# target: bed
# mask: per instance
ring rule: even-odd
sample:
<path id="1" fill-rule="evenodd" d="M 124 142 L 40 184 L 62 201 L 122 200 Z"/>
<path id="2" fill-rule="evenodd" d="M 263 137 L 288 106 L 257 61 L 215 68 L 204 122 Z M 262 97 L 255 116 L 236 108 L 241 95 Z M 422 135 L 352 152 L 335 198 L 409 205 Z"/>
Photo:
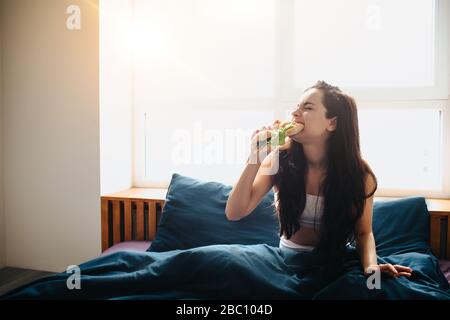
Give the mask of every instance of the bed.
<path id="1" fill-rule="evenodd" d="M 331 272 L 323 266 L 324 256 L 318 251 L 300 253 L 279 248 L 279 227 L 273 205 L 273 193 L 269 193 L 249 216 L 239 221 L 227 221 L 224 210 L 231 187 L 217 182 L 206 182 L 174 173 L 165 198 L 102 198 L 102 256 L 79 265 L 81 290 L 69 289 L 67 284 L 72 274 L 64 272 L 46 277 L 9 293 L 1 299 L 104 299 L 134 300 L 147 299 L 157 300 L 174 299 L 228 299 L 296 300 L 301 299 L 450 299 L 450 286 L 445 273 L 450 271 L 450 263 L 446 260 L 449 248 L 447 244 L 448 217 L 446 212 L 436 210 L 431 212 L 424 197 L 416 197 L 374 202 L 373 228 L 380 262 L 406 265 L 414 270 L 411 277 L 394 279 L 382 275 L 379 289 L 368 288 L 368 279 L 363 275 L 354 245 L 348 247 L 342 264 Z"/>
<path id="2" fill-rule="evenodd" d="M 133 252 L 143 252 L 147 251 L 150 247 L 152 242 L 150 241 L 124 241 L 126 242 L 121 242 L 109 248 L 102 253 L 102 256 L 118 252 L 126 251 Z M 439 259 L 439 266 L 442 272 L 450 285 L 450 260 L 444 259 Z"/>

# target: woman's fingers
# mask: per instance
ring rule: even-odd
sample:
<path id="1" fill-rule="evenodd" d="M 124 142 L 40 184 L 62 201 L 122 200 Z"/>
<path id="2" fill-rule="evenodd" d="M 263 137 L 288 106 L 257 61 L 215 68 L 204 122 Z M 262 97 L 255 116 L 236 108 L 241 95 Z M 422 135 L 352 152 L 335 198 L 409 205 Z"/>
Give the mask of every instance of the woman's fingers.
<path id="1" fill-rule="evenodd" d="M 253 157 L 257 157 L 260 162 L 271 152 L 271 145 L 270 140 L 271 136 L 271 132 L 270 130 L 266 130 L 262 129 L 264 130 L 256 130 L 254 134 L 252 135 L 251 144 L 251 152 L 253 155 Z M 256 161 L 255 159 L 252 160 Z"/>
<path id="2" fill-rule="evenodd" d="M 413 271 L 411 268 L 399 265 L 385 264 L 381 264 L 380 267 L 381 271 L 387 273 L 393 277 L 397 278 L 398 277 L 403 276 L 410 277 Z"/>
<path id="3" fill-rule="evenodd" d="M 378 265 L 370 266 L 368 271 L 365 271 L 366 274 L 370 274 L 378 268 L 382 272 L 392 277 L 397 278 L 402 276 L 406 277 L 410 277 L 411 276 L 413 271 L 411 268 L 399 265 L 385 264 L 380 264 Z"/>
<path id="4" fill-rule="evenodd" d="M 279 129 L 281 122 L 280 120 L 275 120 L 273 124 L 273 127 L 277 129 Z"/>
<path id="5" fill-rule="evenodd" d="M 399 272 L 406 272 L 411 273 L 413 271 L 412 268 L 404 266 L 398 265 L 394 265 L 395 269 Z"/>
<path id="6" fill-rule="evenodd" d="M 279 145 L 279 150 L 281 150 L 281 151 L 289 149 L 291 145 L 291 139 L 288 137 L 286 137 L 285 140 L 285 144 L 284 144 L 280 146 Z"/>
<path id="7" fill-rule="evenodd" d="M 257 133 L 257 140 L 260 141 L 264 141 L 270 138 L 271 138 L 272 134 L 271 136 L 271 131 L 269 130 L 262 130 Z"/>
<path id="8" fill-rule="evenodd" d="M 399 274 L 398 273 L 398 271 L 396 270 L 392 264 L 387 264 L 389 271 L 395 275 Z"/>
<path id="9" fill-rule="evenodd" d="M 398 265 L 394 265 L 394 267 L 397 271 L 398 272 L 398 276 L 403 276 L 410 277 L 413 271 L 413 269 L 409 267 Z"/>
<path id="10" fill-rule="evenodd" d="M 396 277 L 398 276 L 398 272 L 397 271 L 392 264 L 382 264 L 380 265 L 380 269 L 382 272 L 386 272 L 390 274 L 391 276 Z"/>
<path id="11" fill-rule="evenodd" d="M 272 136 L 272 130 L 275 128 L 280 128 L 284 125 L 291 122 L 283 122 L 283 123 L 279 120 L 274 120 L 273 127 L 269 126 L 264 126 L 257 130 L 255 130 L 251 136 L 252 144 L 252 152 L 260 154 L 263 156 L 265 154 L 269 154 L 273 150 L 277 150 L 273 147 L 278 147 L 277 149 L 281 151 L 289 149 L 291 145 L 291 139 L 287 136 L 284 144 L 280 146 L 276 145 L 272 146 L 271 140 Z"/>
<path id="12" fill-rule="evenodd" d="M 262 127 L 261 129 L 255 130 L 252 134 L 251 138 L 253 139 L 254 136 L 258 135 L 263 132 L 265 132 L 270 138 L 271 133 L 271 129 L 267 129 L 267 127 Z"/>
<path id="13" fill-rule="evenodd" d="M 398 276 L 403 276 L 410 277 L 411 275 L 411 273 L 407 272 L 400 272 L 399 271 Z"/>

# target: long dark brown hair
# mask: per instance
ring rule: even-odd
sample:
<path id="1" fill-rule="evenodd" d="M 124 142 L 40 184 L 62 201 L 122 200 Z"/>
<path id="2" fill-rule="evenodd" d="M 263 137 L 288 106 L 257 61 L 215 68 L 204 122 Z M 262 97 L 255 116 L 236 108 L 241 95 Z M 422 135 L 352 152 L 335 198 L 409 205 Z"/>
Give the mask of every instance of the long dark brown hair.
<path id="1" fill-rule="evenodd" d="M 327 120 L 337 116 L 337 128 L 330 133 L 327 141 L 325 178 L 320 186 L 319 194 L 324 195 L 324 212 L 320 222 L 319 243 L 316 249 L 335 257 L 344 251 L 347 244 L 355 239 L 354 231 L 357 221 L 362 215 L 366 199 L 373 195 L 377 188 L 376 177 L 370 168 L 361 157 L 359 135 L 357 107 L 353 98 L 343 92 L 337 87 L 330 85 L 323 81 L 320 81 L 307 90 L 314 88 L 320 90 L 323 94 L 323 104 L 327 110 L 326 114 Z M 280 223 L 280 236 L 284 234 L 288 239 L 301 228 L 299 219 L 305 207 L 306 201 L 306 180 L 307 164 L 302 144 L 292 141 L 290 150 L 280 152 L 279 170 L 275 177 L 274 183 L 278 190 L 276 205 Z M 375 189 L 366 195 L 365 182 L 368 174 L 372 175 L 375 181 Z"/>

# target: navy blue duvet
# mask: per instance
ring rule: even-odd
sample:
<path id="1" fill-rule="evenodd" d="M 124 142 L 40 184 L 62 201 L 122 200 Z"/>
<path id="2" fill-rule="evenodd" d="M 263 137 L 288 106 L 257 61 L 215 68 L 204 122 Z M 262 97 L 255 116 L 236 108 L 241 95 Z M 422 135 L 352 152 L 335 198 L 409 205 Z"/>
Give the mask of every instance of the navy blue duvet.
<path id="1" fill-rule="evenodd" d="M 95 259 L 81 265 L 81 289 L 68 290 L 66 283 L 69 274 L 63 273 L 52 275 L 10 293 L 4 298 L 9 299 L 450 299 L 450 290 L 449 285 L 439 268 L 437 259 L 432 254 L 411 252 L 392 255 L 379 259 L 379 261 L 409 266 L 415 270 L 410 278 L 393 278 L 381 276 L 381 289 L 368 289 L 355 249 L 349 247 L 344 265 L 330 278 L 325 277 L 317 253 L 300 253 L 263 244 L 257 245 L 214 245 L 184 250 L 176 250 L 165 252 L 120 252 Z"/>
<path id="2" fill-rule="evenodd" d="M 374 203 L 373 231 L 377 246 L 378 262 L 406 265 L 414 270 L 410 278 L 392 278 L 382 275 L 380 289 L 369 289 L 355 249 L 348 246 L 343 264 L 329 272 L 324 268 L 323 258 L 317 251 L 301 253 L 267 244 L 215 244 L 170 250 L 141 252 L 121 252 L 97 258 L 81 265 L 81 289 L 69 290 L 66 282 L 71 274 L 63 273 L 49 276 L 9 293 L 4 299 L 446 299 L 450 299 L 450 287 L 439 266 L 438 259 L 432 254 L 428 243 L 429 235 L 429 214 L 423 197 L 413 197 L 389 202 L 378 202 Z M 205 232 L 197 236 L 196 242 L 217 239 L 218 229 L 205 228 Z M 169 236 L 167 240 L 161 241 L 160 245 L 170 246 L 174 244 Z M 221 239 L 227 235 L 220 234 Z"/>

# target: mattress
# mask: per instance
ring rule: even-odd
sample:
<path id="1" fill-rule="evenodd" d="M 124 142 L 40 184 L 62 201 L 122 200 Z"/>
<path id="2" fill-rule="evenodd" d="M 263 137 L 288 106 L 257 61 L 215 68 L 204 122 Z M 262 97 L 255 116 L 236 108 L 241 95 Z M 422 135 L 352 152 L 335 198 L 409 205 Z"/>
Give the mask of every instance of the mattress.
<path id="1" fill-rule="evenodd" d="M 145 251 L 150 247 L 151 243 L 151 241 L 125 241 L 114 245 L 103 252 L 101 255 L 102 256 L 121 251 Z"/>

